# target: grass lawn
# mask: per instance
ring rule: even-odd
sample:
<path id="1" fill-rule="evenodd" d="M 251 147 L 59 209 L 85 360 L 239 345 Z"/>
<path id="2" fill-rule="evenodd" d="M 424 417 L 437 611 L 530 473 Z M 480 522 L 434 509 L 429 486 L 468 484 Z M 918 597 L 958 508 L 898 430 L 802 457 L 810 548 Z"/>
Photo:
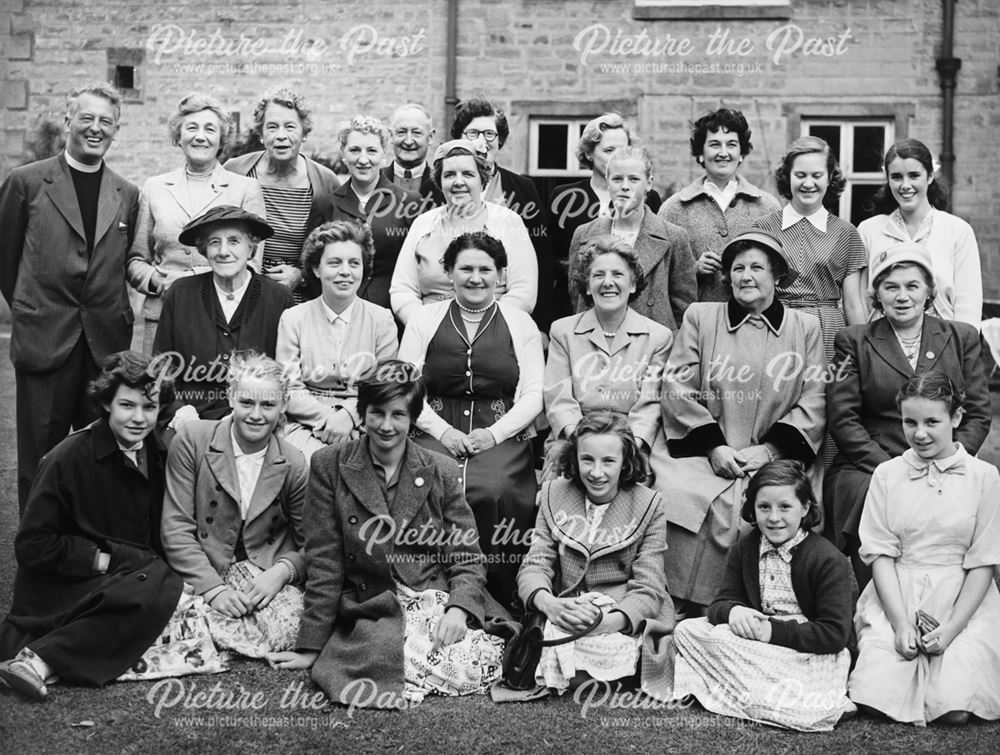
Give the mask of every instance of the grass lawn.
<path id="1" fill-rule="evenodd" d="M 46 703 L 32 704 L 0 691 L 0 752 L 21 755 L 33 753 L 246 752 L 260 753 L 318 751 L 355 752 L 471 753 L 570 752 L 597 753 L 638 752 L 697 752 L 764 753 L 772 752 L 985 753 L 1000 753 L 1000 723 L 975 723 L 955 730 L 935 727 L 921 729 L 860 717 L 826 734 L 800 734 L 715 716 L 698 709 L 678 710 L 649 709 L 649 701 L 620 700 L 620 708 L 610 704 L 584 706 L 571 696 L 532 703 L 496 705 L 484 697 L 449 699 L 432 697 L 416 708 L 405 712 L 355 711 L 329 705 L 313 708 L 315 691 L 305 673 L 272 671 L 259 662 L 238 661 L 228 673 L 157 682 L 114 684 L 102 690 L 54 686 Z M 0 359 L 0 613 L 10 605 L 14 567 L 12 543 L 17 524 L 15 436 L 13 418 L 13 373 L 8 359 Z M 994 463 L 1000 461 L 1000 421 L 996 423 L 982 455 Z M 995 415 L 1000 413 L 1000 402 L 994 396 Z M 195 707 L 207 700 L 213 707 Z"/>

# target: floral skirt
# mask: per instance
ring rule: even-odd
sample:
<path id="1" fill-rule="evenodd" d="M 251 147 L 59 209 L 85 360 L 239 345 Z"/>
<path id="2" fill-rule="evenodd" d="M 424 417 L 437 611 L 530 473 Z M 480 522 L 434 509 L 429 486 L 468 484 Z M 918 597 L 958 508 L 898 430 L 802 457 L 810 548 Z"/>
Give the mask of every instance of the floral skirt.
<path id="1" fill-rule="evenodd" d="M 214 610 L 200 597 L 185 591 L 170 620 L 157 639 L 143 655 L 118 681 L 136 681 L 194 674 L 226 672 L 232 653 L 254 658 L 263 658 L 267 653 L 294 649 L 303 607 L 303 593 L 293 586 L 285 586 L 267 606 L 241 618 L 228 617 Z M 253 579 L 263 571 L 248 560 L 233 564 L 223 578 L 227 585 L 239 590 L 247 591 Z"/>
<path id="2" fill-rule="evenodd" d="M 789 648 L 737 637 L 725 624 L 713 626 L 706 618 L 685 620 L 676 627 L 673 637 L 676 653 L 674 664 L 673 699 L 678 700 L 692 694 L 707 710 L 719 714 L 802 731 L 827 731 L 832 729 L 844 713 L 856 709 L 847 696 L 847 682 L 850 657 L 846 649 L 834 654 L 802 653 Z"/>
<path id="3" fill-rule="evenodd" d="M 397 585 L 397 594 L 405 619 L 404 642 L 404 697 L 417 703 L 430 693 L 453 696 L 481 693 L 500 678 L 504 641 L 481 630 L 468 630 L 461 640 L 432 652 L 435 633 L 449 599 L 447 592 L 431 589 L 418 592 L 403 585 Z"/>

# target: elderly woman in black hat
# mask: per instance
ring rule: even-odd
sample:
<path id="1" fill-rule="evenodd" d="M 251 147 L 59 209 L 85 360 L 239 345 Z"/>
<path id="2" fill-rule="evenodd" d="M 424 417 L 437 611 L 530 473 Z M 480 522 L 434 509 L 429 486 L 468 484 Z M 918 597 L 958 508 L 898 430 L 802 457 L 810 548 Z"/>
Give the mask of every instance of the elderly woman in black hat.
<path id="1" fill-rule="evenodd" d="M 689 616 L 700 615 L 713 598 L 723 573 L 727 551 L 741 533 L 740 510 L 747 482 L 762 465 L 777 458 L 797 459 L 810 468 L 815 486 L 823 467 L 815 462 L 825 428 L 825 361 L 819 321 L 814 316 L 782 306 L 775 292 L 777 285 L 788 285 L 798 274 L 789 263 L 780 242 L 770 234 L 754 230 L 739 235 L 725 247 L 720 260 L 733 294 L 728 302 L 694 303 L 687 310 L 668 359 L 661 388 L 662 415 L 669 454 L 650 457 L 656 484 L 667 500 L 668 548 L 666 559 L 667 584 L 679 610 Z"/>
<path id="2" fill-rule="evenodd" d="M 836 333 L 827 405 L 830 432 L 839 449 L 824 483 L 827 535 L 851 557 L 860 587 L 870 580 L 870 568 L 858 558 L 858 528 L 872 474 L 878 465 L 901 454 L 908 448 L 895 395 L 912 375 L 933 370 L 947 375 L 965 395 L 960 423 L 954 432 L 954 440 L 962 444 L 971 456 L 978 452 L 989 432 L 992 412 L 987 380 L 981 359 L 980 340 L 976 329 L 969 324 L 940 319 L 928 313 L 934 302 L 936 290 L 931 253 L 924 245 L 904 241 L 881 252 L 872 259 L 870 298 L 875 310 L 885 315 L 866 324 L 849 326 Z"/>
<path id="3" fill-rule="evenodd" d="M 496 286 L 496 296 L 509 306 L 531 313 L 535 305 L 538 288 L 538 264 L 525 224 L 518 214 L 497 203 L 485 201 L 483 192 L 490 177 L 486 163 L 476 152 L 474 145 L 464 138 L 444 142 L 436 151 L 433 162 L 433 179 L 445 196 L 446 204 L 423 213 L 412 224 L 398 256 L 389 289 L 391 306 L 396 318 L 406 325 L 420 309 L 420 305 L 455 298 L 454 287 L 442 264 L 443 254 L 451 241 L 466 233 L 485 232 L 502 243 L 509 263 Z"/>
<path id="4" fill-rule="evenodd" d="M 272 226 L 256 215 L 233 205 L 222 205 L 211 209 L 188 224 L 179 236 L 180 243 L 195 246 L 206 258 L 211 271 L 176 281 L 166 293 L 153 347 L 176 380 L 178 403 L 190 405 L 202 419 L 218 419 L 230 412 L 225 390 L 229 356 L 233 351 L 251 349 L 274 358 L 280 315 L 294 302 L 289 289 L 254 272 L 249 266 L 260 242 L 273 234 Z M 187 417 L 193 418 L 191 410 L 182 410 Z"/>

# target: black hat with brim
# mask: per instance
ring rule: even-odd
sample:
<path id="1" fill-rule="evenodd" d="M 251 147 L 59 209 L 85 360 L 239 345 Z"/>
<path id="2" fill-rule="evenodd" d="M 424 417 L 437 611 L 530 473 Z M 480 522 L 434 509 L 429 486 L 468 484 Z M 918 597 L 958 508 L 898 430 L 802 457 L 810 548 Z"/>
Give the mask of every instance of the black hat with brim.
<path id="1" fill-rule="evenodd" d="M 271 237 L 274 233 L 273 228 L 263 219 L 255 214 L 233 205 L 221 205 L 210 209 L 200 216 L 189 222 L 180 233 L 178 239 L 180 243 L 189 246 L 196 246 L 199 237 L 212 225 L 223 224 L 233 225 L 240 224 L 244 225 L 250 234 L 261 240 Z"/>

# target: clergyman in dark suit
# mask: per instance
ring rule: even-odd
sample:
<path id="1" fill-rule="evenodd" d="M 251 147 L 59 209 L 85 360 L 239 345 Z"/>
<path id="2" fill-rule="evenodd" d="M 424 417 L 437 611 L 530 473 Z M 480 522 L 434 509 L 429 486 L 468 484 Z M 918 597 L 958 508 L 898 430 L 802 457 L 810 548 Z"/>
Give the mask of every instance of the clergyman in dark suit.
<path id="1" fill-rule="evenodd" d="M 107 84 L 100 83 L 73 89 L 68 98 L 65 118 L 66 148 L 63 154 L 15 169 L 0 187 L 0 289 L 12 312 L 11 359 L 15 369 L 19 508 L 23 510 L 40 458 L 65 437 L 71 428 L 80 428 L 98 417 L 85 395 L 86 384 L 99 373 L 99 364 L 107 355 L 129 348 L 133 317 L 126 291 L 125 260 L 133 239 L 138 207 L 138 188 L 106 166 L 103 160 L 120 126 L 120 95 Z"/>

